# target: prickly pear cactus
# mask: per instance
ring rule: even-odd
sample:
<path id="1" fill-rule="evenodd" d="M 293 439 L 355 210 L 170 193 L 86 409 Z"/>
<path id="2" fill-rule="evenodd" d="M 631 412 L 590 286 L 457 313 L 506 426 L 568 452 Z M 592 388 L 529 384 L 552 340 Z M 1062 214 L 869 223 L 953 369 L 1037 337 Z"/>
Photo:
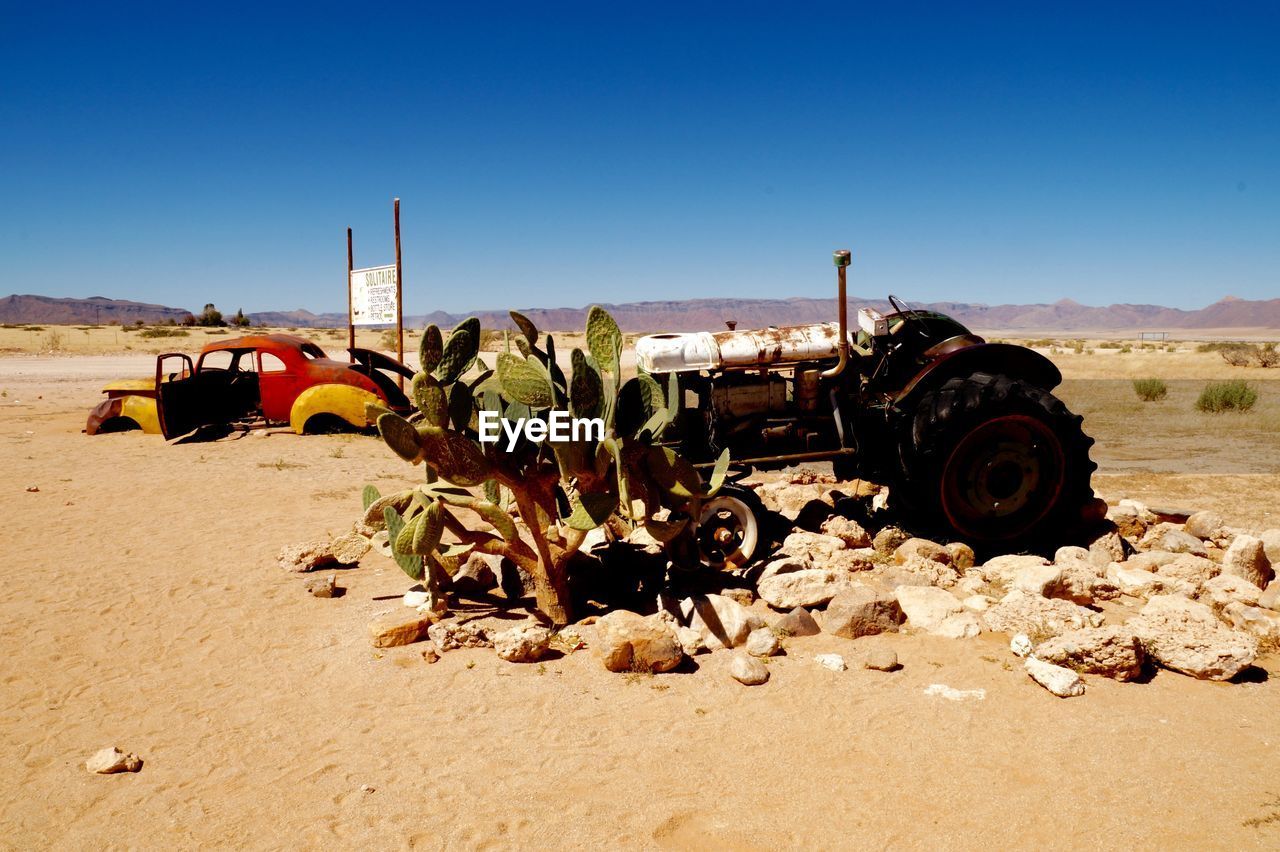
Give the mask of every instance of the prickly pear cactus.
<path id="1" fill-rule="evenodd" d="M 370 405 L 382 438 L 398 457 L 427 469 L 427 482 L 414 489 L 382 498 L 370 485 L 363 494 L 366 524 L 386 527 L 397 563 L 413 579 L 424 583 L 434 606 L 442 606 L 447 577 L 471 551 L 498 554 L 517 562 L 534 576 L 538 607 L 556 623 L 568 623 L 571 607 L 565 564 L 588 532 L 616 515 L 633 524 L 645 525 L 659 541 L 671 541 L 688 532 L 702 505 L 721 486 L 729 463 L 726 453 L 707 482 L 676 451 L 655 444 L 678 410 L 679 388 L 673 375 L 665 386 L 646 374 L 623 381 L 621 373 L 622 334 L 606 310 L 593 305 L 587 317 L 587 351 L 571 349 L 568 376 L 558 363 L 555 342 L 523 314 L 510 314 L 519 331 L 488 366 L 479 358 L 480 323 L 471 317 L 445 336 L 433 325 L 425 330 L 420 349 L 421 371 L 413 377 L 411 398 L 416 411 L 406 416 Z M 564 441 L 481 442 L 478 427 L 481 411 L 495 412 L 510 420 L 567 412 L 572 418 L 599 419 L 603 433 Z M 483 521 L 484 529 L 470 529 L 462 518 Z"/>

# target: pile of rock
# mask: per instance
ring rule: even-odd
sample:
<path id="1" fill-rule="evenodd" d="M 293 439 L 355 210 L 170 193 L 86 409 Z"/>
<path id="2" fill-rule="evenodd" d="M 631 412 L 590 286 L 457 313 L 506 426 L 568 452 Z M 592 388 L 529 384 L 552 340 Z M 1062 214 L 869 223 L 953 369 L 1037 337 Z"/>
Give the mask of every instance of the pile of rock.
<path id="1" fill-rule="evenodd" d="M 748 571 L 744 580 L 754 581 L 762 606 L 744 589 L 680 597 L 662 594 L 652 615 L 619 609 L 554 633 L 535 621 L 495 629 L 426 611 L 412 591 L 404 600 L 412 612 L 383 614 L 371 626 L 371 639 L 379 647 L 429 640 L 435 655 L 459 648 L 492 647 L 503 660 L 525 663 L 543 660 L 552 647 L 569 652 L 588 646 L 608 671 L 668 672 L 695 655 L 725 652 L 730 677 L 752 686 L 769 681 L 769 659 L 783 652 L 786 639 L 823 632 L 848 639 L 905 631 L 965 641 L 986 632 L 1007 634 L 1029 677 L 1058 696 L 1082 695 L 1087 685 L 1081 675 L 1133 681 L 1153 664 L 1197 678 L 1229 681 L 1253 664 L 1260 647 L 1280 647 L 1280 586 L 1273 564 L 1280 564 L 1280 530 L 1254 531 L 1230 527 L 1216 514 L 1163 512 L 1128 499 L 1109 509 L 1107 525 L 1085 546 L 1061 547 L 1051 559 L 1029 554 L 1000 556 L 978 564 L 969 545 L 916 538 L 893 526 L 859 523 L 878 516 L 865 510 L 844 513 L 841 504 L 851 492 L 868 497 L 872 491 L 817 475 L 757 487 L 762 502 L 794 523 L 776 551 Z M 305 571 L 353 553 L 334 541 L 282 554 L 281 563 Z M 504 568 L 487 557 L 472 556 L 452 580 L 483 592 L 497 584 Z M 891 650 L 879 646 L 864 666 L 884 671 L 898 667 Z M 843 671 L 841 655 L 819 655 L 821 664 Z"/>

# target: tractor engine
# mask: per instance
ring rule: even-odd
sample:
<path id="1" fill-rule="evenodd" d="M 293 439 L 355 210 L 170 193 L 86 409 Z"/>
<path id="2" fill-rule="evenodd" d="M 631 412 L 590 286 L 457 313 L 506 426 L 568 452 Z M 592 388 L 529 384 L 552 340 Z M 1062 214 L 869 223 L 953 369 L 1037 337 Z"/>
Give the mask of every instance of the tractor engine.
<path id="1" fill-rule="evenodd" d="M 830 399 L 831 382 L 823 378 L 823 370 L 839 352 L 839 327 L 832 322 L 811 325 L 757 330 L 650 335 L 639 340 L 636 345 L 638 367 L 652 374 L 676 373 L 684 401 L 680 431 L 686 444 L 695 445 L 694 455 L 713 458 L 727 447 L 735 459 L 751 458 L 756 468 L 787 465 L 780 457 L 802 454 L 829 454 L 839 450 L 841 443 Z"/>

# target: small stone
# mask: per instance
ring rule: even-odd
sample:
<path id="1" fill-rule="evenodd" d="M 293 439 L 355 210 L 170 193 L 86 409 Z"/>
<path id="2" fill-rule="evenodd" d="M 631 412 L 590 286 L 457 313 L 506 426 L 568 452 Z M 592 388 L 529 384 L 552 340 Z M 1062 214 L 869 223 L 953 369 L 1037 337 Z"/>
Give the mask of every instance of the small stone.
<path id="1" fill-rule="evenodd" d="M 371 794 L 376 792 L 376 788 L 370 785 L 366 784 L 361 786 L 361 792 L 367 794 Z"/>
<path id="2" fill-rule="evenodd" d="M 994 599 L 986 595 L 978 594 L 974 594 L 967 597 L 962 600 L 962 605 L 966 609 L 973 612 L 986 612 L 995 601 Z"/>
<path id="3" fill-rule="evenodd" d="M 982 623 L 978 616 L 972 612 L 965 611 L 948 616 L 936 627 L 929 631 L 933 635 L 955 639 L 967 639 L 977 637 L 982 631 Z"/>
<path id="4" fill-rule="evenodd" d="M 1018 633 L 1011 638 L 1010 645 L 1010 650 L 1016 656 L 1021 658 L 1026 657 L 1032 653 L 1033 645 L 1030 639 L 1026 634 Z"/>
<path id="5" fill-rule="evenodd" d="M 426 591 L 420 590 L 412 590 L 405 593 L 402 599 L 403 606 L 417 608 L 426 604 L 430 598 L 430 594 Z"/>
<path id="6" fill-rule="evenodd" d="M 752 631 L 765 625 L 763 618 L 732 599 L 718 594 L 709 594 L 677 600 L 667 594 L 659 597 L 659 608 L 673 617 L 675 626 L 686 626 L 698 631 L 706 648 L 712 651 L 737 647 L 743 644 Z"/>
<path id="7" fill-rule="evenodd" d="M 720 595 L 733 601 L 743 607 L 749 607 L 755 601 L 755 595 L 750 589 L 744 588 L 725 588 L 720 591 Z"/>
<path id="8" fill-rule="evenodd" d="M 818 654 L 813 658 L 819 665 L 832 671 L 841 672 L 845 671 L 847 667 L 843 657 L 837 654 Z"/>
<path id="9" fill-rule="evenodd" d="M 460 622 L 453 619 L 431 624 L 428 629 L 428 635 L 440 652 L 446 652 L 461 648 L 476 648 L 491 647 L 493 643 L 484 628 L 478 622 Z"/>
<path id="10" fill-rule="evenodd" d="M 340 596 L 341 591 L 336 584 L 336 575 L 330 574 L 311 578 L 305 582 L 304 587 L 308 593 L 318 598 L 334 598 Z"/>
<path id="11" fill-rule="evenodd" d="M 789 610 L 799 606 L 807 607 L 824 605 L 841 592 L 853 585 L 851 575 L 846 571 L 812 568 L 775 575 L 759 580 L 758 589 L 760 597 L 773 608 L 780 610 Z"/>
<path id="12" fill-rule="evenodd" d="M 917 558 L 947 564 L 951 564 L 951 555 L 947 548 L 933 541 L 921 538 L 910 538 L 897 547 L 894 551 L 894 563 L 901 565 Z"/>
<path id="13" fill-rule="evenodd" d="M 38 493 L 41 489 L 35 485 L 30 485 L 25 488 L 27 493 Z"/>
<path id="14" fill-rule="evenodd" d="M 1223 607 L 1232 603 L 1240 603 L 1247 606 L 1253 606 L 1259 604 L 1262 592 L 1253 583 L 1239 576 L 1224 573 L 1207 581 L 1203 585 L 1201 597 L 1216 606 Z"/>
<path id="15" fill-rule="evenodd" d="M 497 576 L 503 559 L 501 555 L 472 552 L 452 577 L 452 588 L 460 593 L 482 594 L 498 586 Z"/>
<path id="16" fill-rule="evenodd" d="M 735 653 L 730 666 L 730 673 L 733 678 L 744 685 L 760 685 L 768 681 L 770 674 L 768 667 L 754 657 L 749 654 L 740 651 Z"/>
<path id="17" fill-rule="evenodd" d="M 1218 514 L 1211 511 L 1199 511 L 1189 516 L 1183 526 L 1185 531 L 1199 539 L 1213 539 L 1218 535 L 1225 525 L 1225 521 Z"/>
<path id="18" fill-rule="evenodd" d="M 946 548 L 951 558 L 951 563 L 958 571 L 966 571 L 974 566 L 975 562 L 975 554 L 972 548 L 967 544 L 960 542 L 953 542 L 946 545 Z"/>
<path id="19" fill-rule="evenodd" d="M 986 696 L 985 689 L 980 688 L 965 690 L 958 689 L 942 684 L 932 684 L 924 690 L 924 695 L 937 696 L 954 701 L 971 700 L 984 700 Z"/>
<path id="20" fill-rule="evenodd" d="M 842 540 L 847 548 L 860 548 L 870 546 L 872 539 L 868 532 L 857 522 L 842 516 L 837 515 L 824 520 L 820 527 L 821 533 L 828 536 L 833 536 Z"/>
<path id="21" fill-rule="evenodd" d="M 1085 684 L 1073 670 L 1042 661 L 1031 655 L 1024 662 L 1024 669 L 1033 680 L 1058 697 L 1070 697 L 1083 695 L 1085 691 Z"/>
<path id="22" fill-rule="evenodd" d="M 375 617 L 369 624 L 369 630 L 373 646 L 381 648 L 405 645 L 420 641 L 427 638 L 429 629 L 438 617 L 430 613 L 410 612 L 412 613 L 394 612 Z"/>
<path id="23" fill-rule="evenodd" d="M 779 635 L 795 637 L 816 635 L 821 632 L 821 628 L 808 610 L 802 607 L 796 607 L 776 620 L 773 624 L 773 628 Z"/>
<path id="24" fill-rule="evenodd" d="M 517 626 L 497 633 L 492 637 L 492 643 L 499 658 L 513 663 L 527 663 L 536 662 L 542 658 L 548 649 L 552 633 L 547 628 L 534 624 Z"/>
<path id="25" fill-rule="evenodd" d="M 329 548 L 334 559 L 338 564 L 349 565 L 355 565 L 371 549 L 371 540 L 353 532 L 336 538 L 330 543 Z"/>
<path id="26" fill-rule="evenodd" d="M 864 668 L 872 670 L 888 672 L 900 668 L 900 666 L 896 652 L 889 648 L 883 647 L 875 647 L 868 651 L 863 662 Z"/>
<path id="27" fill-rule="evenodd" d="M 114 774 L 124 772 L 138 772 L 144 763 L 136 754 L 126 753 L 115 747 L 101 749 L 86 761 L 86 768 L 90 773 L 99 774 Z"/>
<path id="28" fill-rule="evenodd" d="M 748 654 L 755 657 L 768 657 L 778 655 L 781 651 L 781 645 L 777 636 L 768 627 L 760 627 L 750 633 L 745 644 L 745 649 Z"/>
<path id="29" fill-rule="evenodd" d="M 1013 578 L 1012 587 L 1026 592 L 1044 597 L 1053 597 L 1052 593 L 1061 582 L 1063 569 L 1055 565 L 1029 566 L 1019 569 Z"/>
<path id="30" fill-rule="evenodd" d="M 668 671 L 678 666 L 685 656 L 674 629 L 670 625 L 657 616 L 644 617 L 628 610 L 614 610 L 596 621 L 597 641 L 591 646 L 607 670 L 616 672 L 629 671 L 658 673 Z"/>
<path id="31" fill-rule="evenodd" d="M 872 545 L 877 553 L 887 556 L 893 554 L 898 547 L 910 539 L 909 535 L 898 527 L 888 526 L 880 530 L 873 539 Z"/>
<path id="32" fill-rule="evenodd" d="M 676 626 L 676 632 L 677 638 L 684 653 L 688 656 L 694 656 L 708 651 L 701 632 L 690 627 L 682 626 Z"/>
<path id="33" fill-rule="evenodd" d="M 1126 555 L 1126 542 L 1117 530 L 1112 529 L 1104 532 L 1096 537 L 1089 545 L 1088 551 L 1092 560 L 1099 565 L 1105 565 L 1113 561 L 1122 561 Z"/>
<path id="34" fill-rule="evenodd" d="M 1122 626 L 1104 626 L 1073 631 L 1051 638 L 1040 644 L 1035 651 L 1036 656 L 1043 661 L 1066 667 L 1077 672 L 1097 674 L 1123 681 L 1133 680 L 1141 674 L 1145 652 L 1132 629 Z"/>
<path id="35" fill-rule="evenodd" d="M 1259 536 L 1264 546 L 1264 551 L 1270 563 L 1274 566 L 1280 565 L 1280 528 L 1274 528 L 1263 531 Z"/>
<path id="36" fill-rule="evenodd" d="M 946 618 L 962 611 L 963 607 L 958 599 L 945 590 L 930 586 L 899 586 L 895 591 L 895 596 L 911 628 L 930 632 L 939 627 Z"/>
<path id="37" fill-rule="evenodd" d="M 440 657 L 439 652 L 432 646 L 428 646 L 422 650 L 422 656 L 425 662 L 429 664 L 433 664 L 439 661 Z"/>
<path id="38" fill-rule="evenodd" d="M 823 627 L 826 632 L 849 639 L 886 632 L 896 632 L 906 617 L 895 595 L 863 585 L 857 585 L 841 593 L 832 599 L 823 618 Z"/>
<path id="39" fill-rule="evenodd" d="M 1152 597 L 1137 617 L 1127 622 L 1126 626 L 1135 632 L 1148 655 L 1164 667 L 1201 679 L 1228 680 L 1253 663 L 1257 655 L 1257 643 L 1253 637 L 1227 627 L 1220 622 L 1208 606 L 1174 595 Z"/>
<path id="40" fill-rule="evenodd" d="M 1222 558 L 1222 573 L 1239 577 L 1260 588 L 1265 588 L 1274 576 L 1274 571 L 1266 554 L 1262 540 L 1249 535 L 1237 535 Z"/>
<path id="41" fill-rule="evenodd" d="M 1263 592 L 1259 597 L 1257 605 L 1263 608 L 1280 611 L 1280 579 L 1276 579 L 1271 581 Z"/>

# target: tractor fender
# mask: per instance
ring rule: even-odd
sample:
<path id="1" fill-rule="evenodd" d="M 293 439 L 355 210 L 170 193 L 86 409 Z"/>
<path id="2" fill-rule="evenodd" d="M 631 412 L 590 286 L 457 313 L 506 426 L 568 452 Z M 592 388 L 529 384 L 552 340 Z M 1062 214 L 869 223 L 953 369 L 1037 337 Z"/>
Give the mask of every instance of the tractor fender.
<path id="1" fill-rule="evenodd" d="M 110 397 L 102 401 L 91 411 L 86 424 L 85 432 L 90 435 L 98 434 L 111 420 L 124 419 L 133 421 L 144 434 L 160 434 L 160 429 L 156 399 L 132 394 Z"/>
<path id="2" fill-rule="evenodd" d="M 924 393 L 953 378 L 980 372 L 1005 375 L 1011 378 L 1025 381 L 1048 392 L 1061 383 L 1062 375 L 1052 361 L 1034 350 L 1013 344 L 957 341 L 958 345 L 947 346 L 953 341 L 945 341 L 929 351 L 937 353 L 895 397 L 895 405 L 900 408 L 908 408 Z"/>
<path id="3" fill-rule="evenodd" d="M 290 415 L 290 426 L 298 434 L 302 434 L 309 419 L 316 415 L 325 414 L 336 416 L 359 430 L 370 425 L 365 415 L 365 406 L 369 403 L 385 405 L 384 401 L 377 395 L 367 390 L 347 384 L 335 383 L 326 383 L 309 387 L 300 394 L 292 405 Z"/>

